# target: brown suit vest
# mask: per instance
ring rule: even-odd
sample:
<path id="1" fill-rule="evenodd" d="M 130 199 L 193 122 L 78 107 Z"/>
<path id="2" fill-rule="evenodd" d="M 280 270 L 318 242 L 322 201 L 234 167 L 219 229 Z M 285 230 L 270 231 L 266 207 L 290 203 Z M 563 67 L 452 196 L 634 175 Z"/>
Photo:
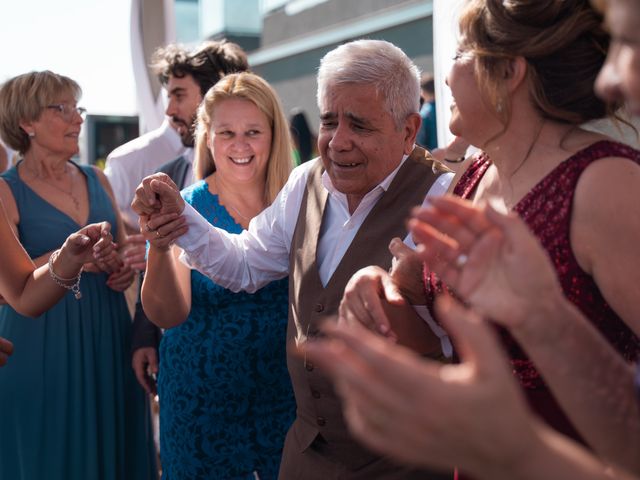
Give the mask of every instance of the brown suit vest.
<path id="1" fill-rule="evenodd" d="M 286 441 L 297 439 L 297 451 L 303 452 L 320 433 L 331 451 L 335 451 L 334 460 L 351 468 L 370 462 L 378 456 L 363 447 L 352 438 L 342 417 L 341 404 L 330 383 L 314 366 L 289 352 L 293 341 L 302 342 L 317 335 L 320 323 L 336 316 L 346 283 L 357 270 L 370 265 L 377 265 L 387 270 L 391 265 L 391 255 L 387 249 L 391 238 L 407 236 L 405 221 L 411 208 L 422 203 L 429 189 L 440 174 L 448 170 L 436 161 L 422 148 L 416 147 L 366 218 L 327 285 L 323 287 L 319 276 L 316 254 L 328 193 L 322 185 L 321 177 L 324 170 L 320 161 L 311 169 L 291 245 L 289 279 L 289 292 L 290 304 L 287 337 L 288 347 L 287 361 L 297 403 L 297 418 Z"/>

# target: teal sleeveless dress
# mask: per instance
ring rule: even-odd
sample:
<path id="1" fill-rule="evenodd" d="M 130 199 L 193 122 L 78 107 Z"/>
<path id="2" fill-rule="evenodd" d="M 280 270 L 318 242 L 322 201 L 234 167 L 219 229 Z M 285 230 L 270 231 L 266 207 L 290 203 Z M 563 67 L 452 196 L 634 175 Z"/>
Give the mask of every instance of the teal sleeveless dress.
<path id="1" fill-rule="evenodd" d="M 14 353 L 6 366 L 0 369 L 0 479 L 23 480 L 116 480 L 156 478 L 155 458 L 148 410 L 143 392 L 137 383 L 130 365 L 130 317 L 123 294 L 106 287 L 107 274 L 83 273 L 80 285 L 82 299 L 76 300 L 71 291 L 44 314 L 34 319 L 22 316 L 8 306 L 0 306 L 0 335 L 14 342 Z M 32 259 L 60 247 L 68 235 L 82 228 L 74 220 L 45 201 L 18 177 L 18 170 L 14 167 L 1 176 L 9 185 L 20 212 L 19 238 Z M 74 165 L 84 173 L 88 188 L 90 207 L 88 222 L 110 221 L 116 237 L 116 217 L 110 199 L 91 167 Z"/>

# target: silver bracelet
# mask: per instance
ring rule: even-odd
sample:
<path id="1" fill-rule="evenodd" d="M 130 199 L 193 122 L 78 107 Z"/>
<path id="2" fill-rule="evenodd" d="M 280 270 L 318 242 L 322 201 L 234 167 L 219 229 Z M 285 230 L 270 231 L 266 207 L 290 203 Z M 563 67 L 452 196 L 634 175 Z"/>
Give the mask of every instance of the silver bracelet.
<path id="1" fill-rule="evenodd" d="M 77 276 L 69 279 L 62 278 L 55 273 L 53 269 L 53 263 L 57 258 L 61 250 L 59 249 L 53 252 L 50 256 L 48 262 L 48 267 L 49 273 L 54 282 L 58 285 L 64 288 L 73 292 L 76 300 L 81 299 L 82 295 L 80 291 L 80 281 L 83 268 L 82 266 Z M 71 285 L 69 285 L 70 282 L 75 282 Z"/>

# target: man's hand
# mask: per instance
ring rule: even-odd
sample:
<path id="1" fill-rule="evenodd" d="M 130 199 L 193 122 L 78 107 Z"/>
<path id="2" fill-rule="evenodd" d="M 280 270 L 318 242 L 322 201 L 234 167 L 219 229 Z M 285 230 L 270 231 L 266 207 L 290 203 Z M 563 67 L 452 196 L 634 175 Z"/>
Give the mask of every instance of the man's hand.
<path id="1" fill-rule="evenodd" d="M 131 205 L 132 209 L 139 215 L 145 215 L 150 216 L 155 213 L 167 214 L 172 213 L 181 214 L 184 209 L 184 201 L 181 196 L 178 188 L 168 175 L 161 173 L 157 173 L 144 178 L 141 184 L 137 187 L 134 199 Z"/>
<path id="2" fill-rule="evenodd" d="M 138 349 L 133 353 L 132 360 L 132 367 L 135 373 L 137 380 L 144 390 L 149 394 L 156 394 L 157 390 L 155 377 L 158 372 L 158 361 L 157 350 L 152 347 L 143 347 Z"/>
<path id="3" fill-rule="evenodd" d="M 394 257 L 392 268 L 390 273 L 376 266 L 367 267 L 356 272 L 347 284 L 339 310 L 339 321 L 349 323 L 358 322 L 370 329 L 381 333 L 392 338 L 396 338 L 384 309 L 388 309 L 387 303 L 393 306 L 405 306 L 407 298 L 412 304 L 424 304 L 424 299 L 421 275 L 422 262 L 416 254 L 398 238 L 394 238 L 388 247 Z"/>
<path id="4" fill-rule="evenodd" d="M 393 335 L 390 328 L 390 323 L 385 312 L 383 301 L 391 303 L 402 304 L 404 300 L 393 282 L 389 273 L 377 266 L 370 266 L 357 271 L 351 278 L 347 284 L 339 308 L 339 322 L 349 324 L 360 323 L 369 329 L 385 335 Z"/>

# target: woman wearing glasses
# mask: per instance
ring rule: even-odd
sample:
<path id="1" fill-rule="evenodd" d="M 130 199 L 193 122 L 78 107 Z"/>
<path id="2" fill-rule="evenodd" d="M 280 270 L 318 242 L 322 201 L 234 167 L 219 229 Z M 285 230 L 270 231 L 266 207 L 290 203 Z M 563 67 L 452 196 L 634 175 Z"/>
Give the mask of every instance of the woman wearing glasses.
<path id="1" fill-rule="evenodd" d="M 146 419 L 144 396 L 129 367 L 130 317 L 122 291 L 130 284 L 134 273 L 118 257 L 107 262 L 97 261 L 85 264 L 80 286 L 37 319 L 24 317 L 10 306 L 0 307 L 0 336 L 12 340 L 15 350 L 10 363 L 0 371 L 0 478 L 23 479 L 43 478 L 78 479 L 154 478 L 153 446 Z M 120 246 L 125 242 L 124 230 L 105 176 L 94 167 L 77 165 L 69 159 L 79 152 L 78 141 L 84 110 L 76 106 L 82 90 L 72 79 L 47 71 L 23 74 L 9 80 L 0 87 L 0 134 L 5 142 L 20 153 L 21 160 L 0 178 L 0 197 L 11 225 L 36 266 L 46 264 L 70 233 L 91 222 L 108 221 L 113 227 L 113 235 Z"/>

